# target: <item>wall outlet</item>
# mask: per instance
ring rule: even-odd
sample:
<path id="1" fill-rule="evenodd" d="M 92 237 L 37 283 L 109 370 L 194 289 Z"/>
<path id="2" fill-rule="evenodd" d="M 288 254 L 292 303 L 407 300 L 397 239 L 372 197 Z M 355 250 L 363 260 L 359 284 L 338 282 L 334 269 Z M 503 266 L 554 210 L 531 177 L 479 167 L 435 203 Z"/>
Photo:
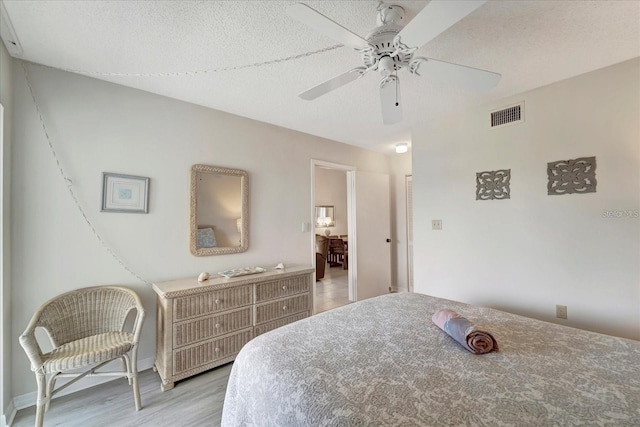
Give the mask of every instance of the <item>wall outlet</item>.
<path id="1" fill-rule="evenodd" d="M 556 317 L 562 319 L 567 319 L 567 306 L 561 305 L 556 305 Z"/>
<path id="2" fill-rule="evenodd" d="M 442 220 L 432 220 L 432 230 L 442 230 Z"/>

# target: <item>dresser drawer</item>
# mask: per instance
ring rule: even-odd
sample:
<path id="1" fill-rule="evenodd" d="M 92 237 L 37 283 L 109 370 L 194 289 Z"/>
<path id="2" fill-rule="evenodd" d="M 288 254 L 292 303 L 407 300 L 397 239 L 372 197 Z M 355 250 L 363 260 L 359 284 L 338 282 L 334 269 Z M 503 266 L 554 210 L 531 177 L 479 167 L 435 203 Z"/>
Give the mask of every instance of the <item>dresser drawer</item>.
<path id="1" fill-rule="evenodd" d="M 255 337 L 280 327 L 299 320 L 309 317 L 310 313 L 307 311 L 301 313 L 278 320 L 260 325 L 255 327 L 254 336 Z"/>
<path id="2" fill-rule="evenodd" d="M 197 317 L 243 306 L 252 304 L 252 285 L 242 286 L 212 291 L 205 293 L 184 297 L 175 298 L 173 308 L 173 321 L 177 322 Z"/>
<path id="3" fill-rule="evenodd" d="M 287 317 L 300 312 L 311 310 L 309 293 L 303 294 L 288 298 L 262 304 L 256 306 L 256 312 L 255 319 L 256 325 Z"/>
<path id="4" fill-rule="evenodd" d="M 206 316 L 175 323 L 173 327 L 173 348 L 177 348 L 215 337 L 223 335 L 252 326 L 252 306 L 246 306 L 246 307 L 228 312 Z"/>
<path id="5" fill-rule="evenodd" d="M 173 351 L 173 375 L 177 375 L 186 371 L 192 370 L 219 360 L 236 355 L 245 344 L 252 339 L 252 329 L 247 329 L 240 332 L 186 347 Z"/>
<path id="6" fill-rule="evenodd" d="M 263 283 L 256 284 L 256 302 L 260 302 L 272 299 L 285 297 L 287 296 L 310 291 L 310 276 L 308 275 L 281 279 Z"/>
<path id="7" fill-rule="evenodd" d="M 153 289 L 157 294 L 156 356 L 154 366 L 161 378 L 161 391 L 173 389 L 176 382 L 234 360 L 243 346 L 255 336 L 311 315 L 313 307 L 313 268 L 292 266 L 283 271 L 273 270 L 258 274 L 233 278 L 214 277 L 202 284 L 191 277 L 152 284 Z"/>

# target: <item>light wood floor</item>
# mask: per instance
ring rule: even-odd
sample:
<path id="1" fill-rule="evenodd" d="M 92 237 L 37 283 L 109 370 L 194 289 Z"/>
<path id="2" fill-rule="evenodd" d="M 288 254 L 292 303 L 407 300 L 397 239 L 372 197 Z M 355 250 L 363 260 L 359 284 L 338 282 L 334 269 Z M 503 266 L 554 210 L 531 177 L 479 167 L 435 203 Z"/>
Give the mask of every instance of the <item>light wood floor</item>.
<path id="1" fill-rule="evenodd" d="M 348 297 L 348 271 L 339 266 L 330 268 L 328 264 L 326 265 L 324 278 L 316 282 L 316 309 L 317 313 L 325 311 L 345 305 L 350 303 Z"/>
<path id="2" fill-rule="evenodd" d="M 44 426 L 84 427 L 113 426 L 121 427 L 206 426 L 219 426 L 227 383 L 232 364 L 231 363 L 177 383 L 175 388 L 166 392 L 160 390 L 161 381 L 157 373 L 150 369 L 140 373 L 139 382 L 143 408 L 139 411 L 135 411 L 132 389 L 124 379 L 111 381 L 93 388 L 54 399 L 44 419 Z M 326 311 L 349 303 L 348 296 L 348 271 L 338 267 L 331 268 L 327 265 L 324 278 L 316 283 L 317 312 Z M 35 406 L 18 411 L 11 427 L 20 427 L 33 426 L 35 419 Z"/>
<path id="3" fill-rule="evenodd" d="M 158 374 L 151 369 L 140 372 L 139 379 L 142 407 L 140 411 L 135 410 L 132 388 L 125 379 L 119 379 L 59 398 L 54 399 L 44 418 L 44 426 L 85 427 L 116 427 L 212 426 L 220 426 L 222 410 L 228 379 L 232 365 L 231 363 L 177 383 L 174 389 L 164 392 L 160 390 L 161 381 Z M 19 410 L 11 427 L 20 427 L 33 426 L 35 419 L 35 407 Z"/>

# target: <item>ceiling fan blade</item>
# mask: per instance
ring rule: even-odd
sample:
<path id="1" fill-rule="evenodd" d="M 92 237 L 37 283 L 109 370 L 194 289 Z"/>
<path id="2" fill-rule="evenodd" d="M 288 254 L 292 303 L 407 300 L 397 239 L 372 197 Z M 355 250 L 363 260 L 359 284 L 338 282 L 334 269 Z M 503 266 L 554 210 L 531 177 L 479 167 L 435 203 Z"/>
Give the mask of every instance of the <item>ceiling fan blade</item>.
<path id="1" fill-rule="evenodd" d="M 403 44 L 409 48 L 418 48 L 430 41 L 450 27 L 471 13 L 486 2 L 486 0 L 444 1 L 433 0 L 425 6 L 421 12 L 404 27 L 396 37 Z"/>
<path id="2" fill-rule="evenodd" d="M 396 76 L 391 76 L 382 80 L 380 87 L 380 95 L 383 120 L 384 125 L 389 125 L 401 122 L 402 120 L 402 111 L 400 97 L 399 81 Z"/>
<path id="3" fill-rule="evenodd" d="M 359 36 L 332 20 L 306 5 L 301 3 L 295 3 L 287 9 L 287 13 L 292 17 L 321 33 L 349 47 L 361 49 L 368 48 L 369 46 L 368 42 Z"/>
<path id="4" fill-rule="evenodd" d="M 413 73 L 439 83 L 458 86 L 480 92 L 488 91 L 497 85 L 502 75 L 497 73 L 438 60 L 422 58 L 418 58 L 410 68 Z"/>
<path id="5" fill-rule="evenodd" d="M 349 83 L 359 78 L 363 73 L 361 68 L 355 68 L 324 82 L 309 89 L 299 94 L 299 97 L 306 100 L 312 100 Z"/>

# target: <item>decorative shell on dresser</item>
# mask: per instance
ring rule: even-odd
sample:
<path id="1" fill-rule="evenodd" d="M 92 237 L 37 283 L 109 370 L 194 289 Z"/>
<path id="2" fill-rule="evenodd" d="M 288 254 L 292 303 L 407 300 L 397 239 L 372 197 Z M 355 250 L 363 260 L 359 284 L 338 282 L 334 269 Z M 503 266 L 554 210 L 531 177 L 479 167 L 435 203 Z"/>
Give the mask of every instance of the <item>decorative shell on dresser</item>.
<path id="1" fill-rule="evenodd" d="M 210 276 L 208 272 L 202 272 L 198 277 L 198 282 L 203 282 L 208 280 Z"/>

